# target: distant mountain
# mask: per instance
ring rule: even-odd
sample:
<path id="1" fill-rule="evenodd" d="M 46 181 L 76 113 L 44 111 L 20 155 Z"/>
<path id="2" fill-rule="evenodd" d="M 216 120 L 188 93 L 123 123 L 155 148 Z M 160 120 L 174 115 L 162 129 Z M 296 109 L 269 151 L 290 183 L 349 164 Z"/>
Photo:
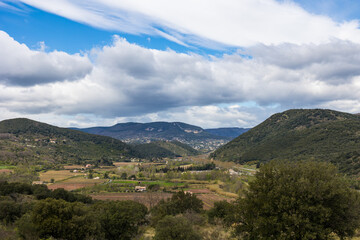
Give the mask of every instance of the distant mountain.
<path id="1" fill-rule="evenodd" d="M 250 130 L 250 128 L 242 128 L 235 127 L 231 128 L 219 128 L 209 129 L 205 129 L 205 131 L 211 134 L 224 137 L 231 139 L 233 139 Z"/>
<path id="2" fill-rule="evenodd" d="M 230 138 L 212 134 L 199 127 L 180 122 L 163 122 L 141 123 L 135 123 L 131 122 L 129 123 L 120 123 L 110 127 L 98 127 L 79 129 L 78 130 L 89 133 L 109 136 L 130 143 L 148 143 L 154 141 L 179 141 L 188 144 L 193 147 L 206 149 L 207 148 L 211 150 L 229 141 Z"/>
<path id="3" fill-rule="evenodd" d="M 360 173 L 360 116 L 353 114 L 344 113 L 330 110 L 316 109 L 299 109 L 295 110 L 290 110 L 273 115 L 262 123 L 236 138 L 212 153 L 210 157 L 226 161 L 233 161 L 241 163 L 254 162 L 265 162 L 274 159 L 287 159 L 291 160 L 302 159 L 313 159 L 332 162 L 338 165 L 341 171 L 352 174 L 356 174 Z"/>
<path id="4" fill-rule="evenodd" d="M 22 118 L 15 119 L 0 121 L 0 163 L 8 163 L 15 164 L 25 162 L 48 165 L 62 163 L 83 163 L 87 162 L 92 163 L 99 162 L 106 164 L 112 161 L 121 160 L 128 157 L 133 157 L 136 155 L 133 149 L 128 145 L 119 140 L 108 137 L 90 134 L 79 131 L 56 127 L 44 123 Z"/>
<path id="5" fill-rule="evenodd" d="M 134 145 L 134 149 L 140 154 L 138 155 L 142 158 L 152 159 L 153 158 L 176 157 L 191 156 L 199 154 L 199 152 L 188 145 L 182 143 L 177 141 L 156 141 L 150 143 Z"/>

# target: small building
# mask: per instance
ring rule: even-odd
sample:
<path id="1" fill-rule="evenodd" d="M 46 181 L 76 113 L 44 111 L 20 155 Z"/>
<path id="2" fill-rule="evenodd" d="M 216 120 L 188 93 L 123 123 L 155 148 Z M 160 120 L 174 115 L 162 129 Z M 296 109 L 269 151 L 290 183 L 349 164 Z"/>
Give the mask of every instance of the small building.
<path id="1" fill-rule="evenodd" d="M 146 186 L 135 186 L 135 191 L 138 192 L 142 192 L 146 191 Z"/>
<path id="2" fill-rule="evenodd" d="M 230 175 L 239 175 L 238 172 L 234 171 L 233 169 L 229 169 L 228 171 Z"/>
<path id="3" fill-rule="evenodd" d="M 32 185 L 39 185 L 44 184 L 44 181 L 34 181 L 33 180 Z"/>

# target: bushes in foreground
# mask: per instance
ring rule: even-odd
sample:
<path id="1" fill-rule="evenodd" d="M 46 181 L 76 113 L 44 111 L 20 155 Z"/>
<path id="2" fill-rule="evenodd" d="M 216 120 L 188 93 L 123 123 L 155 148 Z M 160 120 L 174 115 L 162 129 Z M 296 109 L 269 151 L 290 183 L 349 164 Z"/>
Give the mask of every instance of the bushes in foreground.
<path id="1" fill-rule="evenodd" d="M 60 200 L 48 198 L 48 199 L 37 201 L 29 212 L 22 216 L 16 223 L 21 237 L 25 239 L 47 239 L 51 237 L 58 239 L 67 239 L 71 240 L 82 239 L 114 239 L 129 240 L 138 234 L 138 228 L 145 223 L 144 220 L 147 213 L 147 208 L 142 204 L 131 201 L 100 201 L 91 205 L 78 202 L 67 202 L 61 199 Z"/>
<path id="2" fill-rule="evenodd" d="M 236 233 L 246 239 L 262 239 L 266 238 L 279 239 L 329 239 L 331 234 L 335 234 L 341 239 L 353 236 L 355 232 L 360 226 L 360 195 L 355 190 L 351 189 L 343 177 L 337 173 L 337 169 L 332 165 L 320 162 L 274 162 L 264 165 L 256 175 L 256 179 L 250 183 L 249 189 L 244 198 L 237 201 L 237 224 Z"/>
<path id="3" fill-rule="evenodd" d="M 91 197 L 66 191 L 65 189 L 48 190 L 45 185 L 32 185 L 20 183 L 14 183 L 0 182 L 0 221 L 5 226 L 11 226 L 16 225 L 20 237 L 24 239 L 46 239 L 50 238 L 61 239 L 117 239 L 126 240 L 131 239 L 138 234 L 140 226 L 146 223 L 147 208 L 142 204 L 132 201 L 99 201 L 93 202 Z"/>

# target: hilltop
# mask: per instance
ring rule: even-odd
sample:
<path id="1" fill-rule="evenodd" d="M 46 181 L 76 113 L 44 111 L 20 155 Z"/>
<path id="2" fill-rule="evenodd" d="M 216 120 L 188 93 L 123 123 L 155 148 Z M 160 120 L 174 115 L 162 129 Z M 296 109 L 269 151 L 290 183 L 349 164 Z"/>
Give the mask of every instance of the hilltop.
<path id="1" fill-rule="evenodd" d="M 213 134 L 206 131 L 200 127 L 180 122 L 163 122 L 137 123 L 131 122 L 129 123 L 120 123 L 110 127 L 97 127 L 78 129 L 78 130 L 89 133 L 113 137 L 128 143 L 146 143 L 156 141 L 178 141 L 189 145 L 197 149 L 207 149 L 212 150 L 224 144 L 233 138 Z"/>
<path id="2" fill-rule="evenodd" d="M 360 116 L 331 110 L 315 109 L 297 109 L 287 111 L 273 115 L 262 123 L 231 141 L 211 154 L 212 158 L 219 159 L 225 161 L 234 161 L 239 163 L 254 162 L 265 162 L 274 159 L 287 159 L 292 160 L 309 159 L 313 159 L 333 162 L 338 165 L 341 171 L 357 175 L 360 171 Z"/>
<path id="3" fill-rule="evenodd" d="M 87 162 L 91 163 L 100 162 L 103 164 L 108 164 L 112 161 L 118 161 L 125 158 L 135 156 L 134 150 L 128 145 L 119 140 L 108 137 L 95 135 L 65 128 L 61 128 L 27 119 L 22 118 L 6 120 L 0 122 L 0 162 L 4 163 L 15 164 L 24 162 L 48 165 L 52 165 L 62 163 L 83 163 Z"/>

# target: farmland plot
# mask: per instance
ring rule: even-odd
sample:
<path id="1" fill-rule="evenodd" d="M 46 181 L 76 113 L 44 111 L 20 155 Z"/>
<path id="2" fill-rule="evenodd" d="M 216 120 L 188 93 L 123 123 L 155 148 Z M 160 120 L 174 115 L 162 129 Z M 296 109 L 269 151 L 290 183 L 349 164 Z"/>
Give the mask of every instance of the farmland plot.
<path id="1" fill-rule="evenodd" d="M 56 183 L 47 186 L 50 189 L 64 188 L 64 189 L 69 191 L 78 189 L 86 187 L 94 186 L 94 185 L 103 183 L 108 180 L 104 179 L 86 179 L 81 176 L 79 177 L 69 178 L 69 179 Z"/>
<path id="2" fill-rule="evenodd" d="M 172 195 L 171 193 L 157 192 L 148 192 L 146 193 L 109 193 L 93 194 L 89 195 L 94 199 L 101 200 L 117 200 L 122 201 L 127 200 L 131 200 L 142 203 L 143 204 L 149 208 L 153 207 L 155 205 L 162 199 L 166 199 L 171 197 Z"/>
<path id="3" fill-rule="evenodd" d="M 41 173 L 40 174 L 40 179 L 41 181 L 50 182 L 51 178 L 55 180 L 55 182 L 67 179 L 71 177 L 79 176 L 83 176 L 85 174 L 83 173 L 77 173 L 71 172 L 68 170 L 49 170 L 49 171 Z"/>

